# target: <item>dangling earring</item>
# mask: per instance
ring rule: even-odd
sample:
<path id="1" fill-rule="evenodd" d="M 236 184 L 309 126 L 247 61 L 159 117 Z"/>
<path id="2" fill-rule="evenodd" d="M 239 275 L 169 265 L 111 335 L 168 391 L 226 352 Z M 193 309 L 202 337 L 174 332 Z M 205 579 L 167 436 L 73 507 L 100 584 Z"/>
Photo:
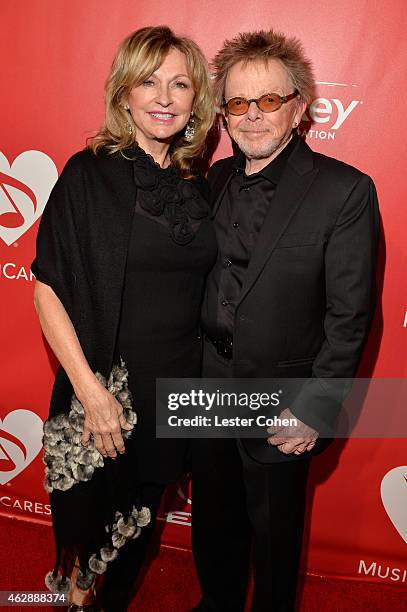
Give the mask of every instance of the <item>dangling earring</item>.
<path id="1" fill-rule="evenodd" d="M 134 131 L 133 127 L 129 119 L 128 123 L 128 127 L 127 130 L 129 135 L 132 135 Z M 126 103 L 123 107 L 123 108 L 125 111 L 129 111 L 130 109 L 129 105 L 127 104 Z"/>
<path id="2" fill-rule="evenodd" d="M 195 124 L 194 113 L 192 112 L 188 123 L 185 129 L 184 135 L 184 139 L 190 143 L 193 139 L 195 135 Z"/>

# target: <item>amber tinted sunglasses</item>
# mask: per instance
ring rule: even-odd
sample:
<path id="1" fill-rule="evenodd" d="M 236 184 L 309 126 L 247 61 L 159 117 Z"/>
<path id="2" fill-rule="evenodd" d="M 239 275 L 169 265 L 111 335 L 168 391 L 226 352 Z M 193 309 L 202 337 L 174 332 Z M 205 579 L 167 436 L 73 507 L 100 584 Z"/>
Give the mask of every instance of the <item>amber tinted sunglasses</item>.
<path id="1" fill-rule="evenodd" d="M 238 115 L 243 115 L 248 111 L 251 103 L 255 102 L 258 108 L 265 113 L 273 112 L 279 109 L 284 104 L 293 99 L 298 95 L 298 91 L 296 89 L 293 93 L 285 96 L 281 96 L 275 93 L 269 93 L 264 95 L 257 99 L 250 99 L 248 100 L 242 97 L 234 97 L 227 101 L 224 101 L 223 106 L 227 114 Z"/>

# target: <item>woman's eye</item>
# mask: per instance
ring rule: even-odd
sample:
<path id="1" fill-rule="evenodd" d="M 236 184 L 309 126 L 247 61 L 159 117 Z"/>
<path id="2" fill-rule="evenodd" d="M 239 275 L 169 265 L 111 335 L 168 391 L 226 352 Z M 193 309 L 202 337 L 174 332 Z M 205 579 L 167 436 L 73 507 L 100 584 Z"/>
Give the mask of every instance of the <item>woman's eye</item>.
<path id="1" fill-rule="evenodd" d="M 182 89 L 187 89 L 189 86 L 189 84 L 185 82 L 179 81 L 177 81 L 176 84 L 176 86 Z"/>
<path id="2" fill-rule="evenodd" d="M 154 84 L 154 82 L 150 79 L 146 79 L 148 80 L 143 81 L 143 85 L 148 87 L 149 86 L 155 85 Z"/>

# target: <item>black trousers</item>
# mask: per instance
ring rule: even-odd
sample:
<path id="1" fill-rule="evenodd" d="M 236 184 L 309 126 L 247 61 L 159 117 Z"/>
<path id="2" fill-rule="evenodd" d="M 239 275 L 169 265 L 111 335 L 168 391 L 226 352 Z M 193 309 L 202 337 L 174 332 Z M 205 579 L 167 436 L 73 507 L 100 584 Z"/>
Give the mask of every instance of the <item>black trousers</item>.
<path id="1" fill-rule="evenodd" d="M 295 604 L 304 522 L 307 477 L 311 458 L 268 464 L 259 463 L 251 458 L 240 441 L 231 439 L 198 439 L 191 442 L 192 488 L 192 543 L 197 572 L 203 595 L 198 609 L 204 612 L 244 612 L 251 553 L 253 557 L 254 588 L 252 612 L 293 612 Z M 203 376 L 208 377 L 229 377 L 231 372 L 230 363 L 219 356 L 210 344 L 205 343 Z"/>

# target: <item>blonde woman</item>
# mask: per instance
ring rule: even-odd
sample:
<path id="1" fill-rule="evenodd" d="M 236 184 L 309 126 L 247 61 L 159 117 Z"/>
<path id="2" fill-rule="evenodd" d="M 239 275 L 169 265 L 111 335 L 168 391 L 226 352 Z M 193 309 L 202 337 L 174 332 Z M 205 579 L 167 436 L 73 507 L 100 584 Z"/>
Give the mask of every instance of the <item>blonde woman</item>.
<path id="1" fill-rule="evenodd" d="M 155 438 L 155 380 L 159 377 L 197 377 L 200 373 L 199 315 L 205 278 L 216 257 L 216 243 L 208 212 L 206 181 L 194 169 L 215 116 L 206 61 L 195 42 L 175 35 L 167 26 L 142 28 L 128 36 L 120 46 L 107 81 L 105 124 L 87 149 L 74 155 L 67 163 L 51 195 L 39 228 L 36 259 L 31 267 L 36 277 L 35 304 L 44 334 L 61 365 L 55 380 L 49 417 L 44 427 L 45 485 L 50 494 L 56 546 L 56 565 L 46 578 L 47 587 L 57 592 L 67 592 L 71 610 L 97 610 L 94 595 L 98 577 L 104 575 L 102 601 L 105 612 L 126 610 L 152 532 L 156 511 L 165 486 L 183 471 L 185 440 L 164 440 Z"/>

